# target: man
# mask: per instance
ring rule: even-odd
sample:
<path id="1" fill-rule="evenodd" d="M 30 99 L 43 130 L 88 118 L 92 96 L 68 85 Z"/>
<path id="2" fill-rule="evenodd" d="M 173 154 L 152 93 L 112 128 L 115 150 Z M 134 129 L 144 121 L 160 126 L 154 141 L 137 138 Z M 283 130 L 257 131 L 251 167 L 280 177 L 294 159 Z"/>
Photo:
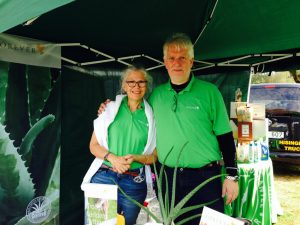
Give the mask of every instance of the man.
<path id="1" fill-rule="evenodd" d="M 227 175 L 222 185 L 221 179 L 215 179 L 207 184 L 191 198 L 184 207 L 195 205 L 212 201 L 217 199 L 210 207 L 221 212 L 224 212 L 224 202 L 222 197 L 226 197 L 226 204 L 229 204 L 236 199 L 238 194 L 237 171 L 235 160 L 235 147 L 229 121 L 223 99 L 217 87 L 210 83 L 198 80 L 191 74 L 191 70 L 194 60 L 194 56 L 193 45 L 189 37 L 184 34 L 179 33 L 172 36 L 166 41 L 163 47 L 164 58 L 164 62 L 170 78 L 169 82 L 158 87 L 151 94 L 149 101 L 153 109 L 157 132 L 157 147 L 158 159 L 160 163 L 164 163 L 168 178 L 169 190 L 171 190 L 174 168 L 178 164 L 175 195 L 175 205 L 192 190 L 201 183 L 212 177 L 221 174 L 221 169 L 219 162 L 223 155 Z M 175 222 L 178 222 L 182 220 L 201 213 L 202 209 L 198 209 L 185 213 L 177 218 Z M 194 225 L 199 225 L 199 216 L 183 224 Z"/>
<path id="2" fill-rule="evenodd" d="M 164 59 L 164 63 L 170 78 L 169 82 L 158 87 L 151 94 L 149 101 L 153 109 L 157 130 L 157 148 L 158 158 L 161 163 L 166 159 L 165 163 L 170 185 L 172 184 L 172 175 L 178 159 L 178 166 L 176 188 L 176 203 L 184 197 L 199 184 L 213 176 L 220 174 L 220 166 L 217 164 L 223 155 L 226 171 L 230 175 L 225 178 L 223 183 L 223 187 L 220 179 L 216 179 L 210 182 L 201 189 L 188 203 L 185 207 L 210 201 L 220 198 L 217 202 L 209 206 L 210 207 L 221 212 L 224 212 L 224 202 L 221 196 L 226 198 L 226 205 L 235 200 L 238 194 L 237 171 L 235 160 L 235 147 L 227 113 L 221 94 L 213 84 L 198 80 L 191 74 L 191 69 L 193 65 L 194 57 L 193 45 L 189 37 L 184 34 L 175 34 L 166 41 L 163 47 Z M 199 209 L 183 215 L 176 220 L 179 221 L 190 216 L 201 213 Z M 186 223 L 187 225 L 199 224 L 199 217 Z M 180 156 L 180 150 L 183 149 Z"/>

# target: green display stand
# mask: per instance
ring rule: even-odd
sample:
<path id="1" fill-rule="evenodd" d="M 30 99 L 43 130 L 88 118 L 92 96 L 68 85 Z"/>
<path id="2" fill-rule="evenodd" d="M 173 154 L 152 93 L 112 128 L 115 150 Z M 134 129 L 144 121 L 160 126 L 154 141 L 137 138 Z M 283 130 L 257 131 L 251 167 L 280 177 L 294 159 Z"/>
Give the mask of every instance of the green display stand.
<path id="1" fill-rule="evenodd" d="M 270 225 L 277 221 L 277 214 L 282 214 L 282 210 L 277 200 L 274 186 L 273 169 L 272 162 L 270 159 L 266 161 L 261 161 L 257 163 L 245 164 L 238 164 L 239 172 L 239 195 L 237 199 L 230 206 L 226 206 L 226 213 L 234 217 L 245 218 L 251 220 L 253 225 Z"/>

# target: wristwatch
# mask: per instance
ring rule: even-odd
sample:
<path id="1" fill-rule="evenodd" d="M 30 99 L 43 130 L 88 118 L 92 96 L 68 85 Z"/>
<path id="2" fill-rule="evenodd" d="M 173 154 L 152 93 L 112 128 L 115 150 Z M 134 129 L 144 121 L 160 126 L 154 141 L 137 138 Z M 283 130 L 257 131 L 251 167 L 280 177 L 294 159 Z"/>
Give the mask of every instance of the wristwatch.
<path id="1" fill-rule="evenodd" d="M 105 155 L 104 158 L 105 161 L 108 161 L 108 156 L 112 153 L 108 151 Z"/>
<path id="2" fill-rule="evenodd" d="M 239 177 L 237 176 L 229 176 L 229 175 L 224 178 L 230 180 L 237 182 L 239 179 Z"/>

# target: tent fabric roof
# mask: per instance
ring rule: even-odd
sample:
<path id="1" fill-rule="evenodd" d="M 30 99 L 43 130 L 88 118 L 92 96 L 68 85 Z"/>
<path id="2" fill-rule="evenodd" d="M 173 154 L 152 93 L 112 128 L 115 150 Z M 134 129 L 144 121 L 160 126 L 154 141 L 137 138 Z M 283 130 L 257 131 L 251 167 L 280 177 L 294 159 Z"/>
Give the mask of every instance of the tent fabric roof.
<path id="1" fill-rule="evenodd" d="M 63 57 L 75 62 L 103 61 L 101 60 L 114 61 L 127 56 L 145 55 L 158 61 L 150 67 L 161 67 L 162 53 L 161 47 L 166 37 L 175 32 L 183 32 L 188 34 L 195 43 L 195 59 L 201 62 L 195 66 L 201 69 L 205 65 L 213 66 L 231 59 L 251 54 L 257 54 L 277 52 L 291 54 L 286 58 L 297 57 L 296 53 L 300 51 L 300 12 L 300 0 L 254 0 L 250 1 L 222 0 L 187 0 L 184 4 L 179 0 L 168 0 L 162 1 L 158 0 L 144 1 L 134 0 L 130 1 L 116 0 L 106 1 L 87 0 L 83 1 L 76 1 L 58 8 L 42 15 L 29 26 L 17 26 L 5 32 L 8 33 L 58 43 L 80 43 L 81 47 L 76 44 L 72 47 L 63 47 Z M 102 56 L 99 52 L 104 53 L 110 57 Z M 90 47 L 97 51 L 87 51 Z M 269 56 L 268 60 L 273 60 L 274 56 Z M 24 13 L 30 13 L 28 8 Z M 261 57 L 262 62 L 266 57 Z M 199 65 L 205 60 L 204 65 Z"/>
<path id="2" fill-rule="evenodd" d="M 252 54 L 272 52 L 292 49 L 300 47 L 300 1 L 296 0 L 253 0 L 249 1 L 221 0 L 218 3 L 213 17 L 202 36 L 198 40 L 195 47 L 196 57 L 205 60 L 209 59 L 222 58 Z"/>
<path id="3" fill-rule="evenodd" d="M 19 0 L 0 0 L 0 12 L 1 18 L 0 29 L 0 33 L 10 28 L 20 24 L 26 21 L 30 20 L 58 7 L 66 4 L 75 0 L 53 0 L 49 1 L 33 0 L 25 0 L 27 1 Z"/>

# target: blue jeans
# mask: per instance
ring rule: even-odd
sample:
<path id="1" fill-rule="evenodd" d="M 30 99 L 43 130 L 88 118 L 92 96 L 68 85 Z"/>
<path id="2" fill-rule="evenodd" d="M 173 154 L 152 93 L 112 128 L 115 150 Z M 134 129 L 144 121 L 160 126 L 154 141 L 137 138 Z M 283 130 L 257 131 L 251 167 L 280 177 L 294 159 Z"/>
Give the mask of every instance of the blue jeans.
<path id="1" fill-rule="evenodd" d="M 208 179 L 216 175 L 221 174 L 221 167 L 217 166 L 216 167 L 208 168 L 192 169 L 178 168 L 177 172 L 175 194 L 175 205 L 191 191 L 197 186 Z M 211 208 L 220 212 L 224 213 L 224 201 L 222 197 L 222 185 L 221 178 L 217 178 L 203 186 L 186 204 L 185 204 L 183 208 L 219 199 L 214 203 L 207 206 Z M 171 200 L 172 190 L 172 184 L 174 169 L 169 167 L 164 167 L 168 177 L 169 196 L 169 200 Z M 202 213 L 203 207 L 183 214 L 175 220 L 175 224 L 180 221 L 186 218 Z M 200 217 L 198 217 L 183 224 L 185 225 L 199 225 Z M 165 192 L 165 182 L 164 178 L 162 182 L 163 186 L 163 195 Z"/>
<path id="2" fill-rule="evenodd" d="M 95 175 L 91 178 L 91 183 L 107 184 L 111 184 L 115 185 L 114 180 L 120 187 L 125 193 L 138 202 L 143 205 L 147 192 L 147 187 L 145 178 L 141 183 L 135 183 L 133 175 L 123 174 L 119 174 L 107 169 L 102 169 L 100 168 Z M 118 197 L 117 201 L 118 205 L 118 213 L 124 215 L 126 225 L 132 225 L 136 223 L 136 220 L 140 211 L 140 207 L 133 203 L 125 196 L 118 190 Z M 141 170 L 137 169 L 135 170 L 129 170 L 132 172 L 138 172 Z M 142 175 L 146 178 L 144 172 Z"/>

